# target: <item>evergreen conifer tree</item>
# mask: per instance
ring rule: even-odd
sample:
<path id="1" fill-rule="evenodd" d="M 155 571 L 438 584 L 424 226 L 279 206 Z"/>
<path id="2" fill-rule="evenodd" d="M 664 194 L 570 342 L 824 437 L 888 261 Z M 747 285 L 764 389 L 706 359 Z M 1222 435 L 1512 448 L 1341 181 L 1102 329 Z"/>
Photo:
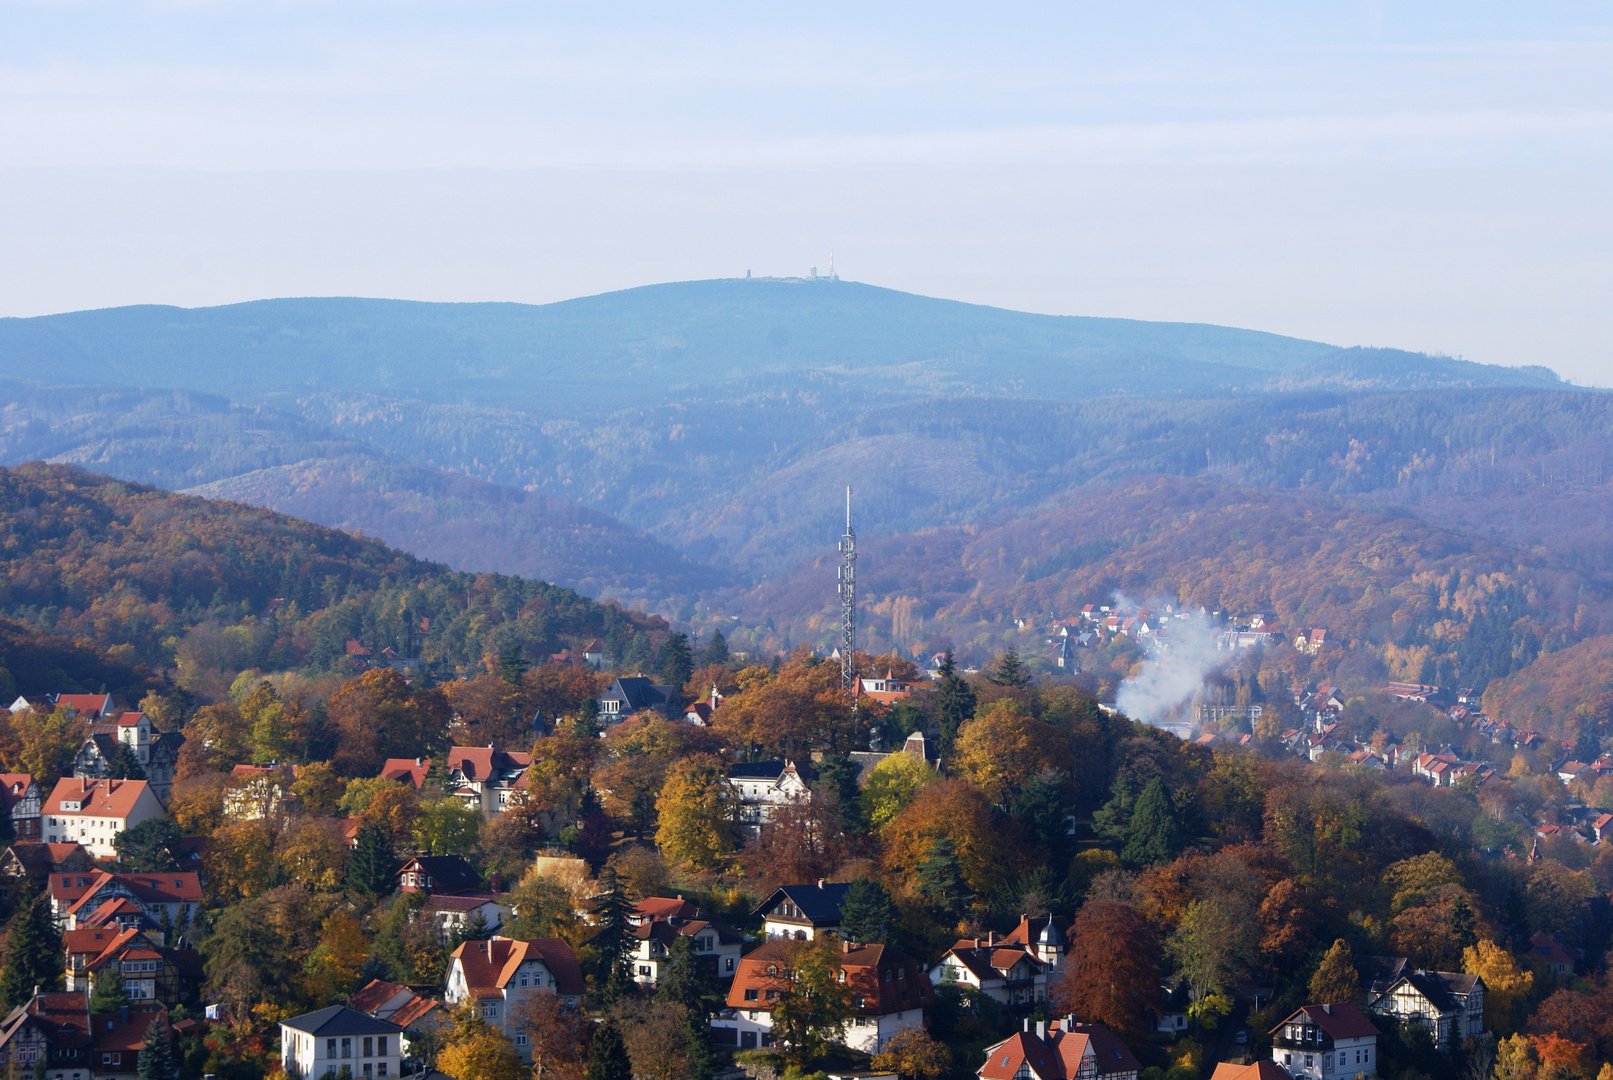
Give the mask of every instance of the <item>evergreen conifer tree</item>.
<path id="1" fill-rule="evenodd" d="M 694 952 L 691 938 L 679 935 L 668 951 L 668 959 L 657 982 L 656 997 L 658 1001 L 678 1004 L 702 1022 L 721 1005 L 722 998 L 717 990 L 714 975 L 714 966 Z"/>
<path id="2" fill-rule="evenodd" d="M 599 929 L 591 940 L 596 954 L 596 983 L 601 999 L 608 1003 L 612 1002 L 629 986 L 630 976 L 627 966 L 627 957 L 631 944 L 629 919 L 630 907 L 625 887 L 612 867 L 607 865 L 599 876 L 600 891 L 596 898 L 599 904 L 596 914 Z"/>
<path id="3" fill-rule="evenodd" d="M 614 1019 L 607 1019 L 595 1030 L 584 1075 L 585 1080 L 633 1080 L 633 1074 L 625 1043 Z"/>
<path id="4" fill-rule="evenodd" d="M 1140 867 L 1169 862 L 1179 852 L 1182 842 L 1182 828 L 1176 807 L 1162 779 L 1154 777 L 1137 798 L 1127 830 L 1125 845 L 1121 853 L 1122 860 L 1131 865 Z"/>
<path id="5" fill-rule="evenodd" d="M 89 1002 L 89 1012 L 101 1014 L 116 1013 L 119 1008 L 128 1004 L 128 999 L 121 973 L 114 963 L 108 963 L 94 978 L 92 993 Z"/>
<path id="6" fill-rule="evenodd" d="M 61 958 L 61 939 L 50 913 L 48 895 L 30 896 L 25 895 L 11 921 L 7 936 L 5 968 L 0 973 L 0 1002 L 7 1011 L 31 1000 L 35 986 L 46 992 L 59 986 L 62 973 Z"/>
<path id="7" fill-rule="evenodd" d="M 961 726 L 973 717 L 977 702 L 975 691 L 957 672 L 951 648 L 946 651 L 939 673 L 940 677 L 935 696 L 935 715 L 939 731 L 938 748 L 943 760 L 950 760 L 956 735 Z"/>
<path id="8" fill-rule="evenodd" d="M 598 704 L 595 699 L 590 698 L 583 701 L 572 724 L 572 733 L 575 737 L 591 739 L 599 735 L 597 720 Z"/>
<path id="9" fill-rule="evenodd" d="M 384 830 L 373 822 L 365 822 L 358 830 L 355 849 L 348 871 L 348 883 L 355 889 L 371 897 L 379 897 L 391 894 L 396 884 L 397 862 Z"/>
<path id="10" fill-rule="evenodd" d="M 510 644 L 500 654 L 498 664 L 498 673 L 505 682 L 512 686 L 519 685 L 521 678 L 528 669 L 528 665 L 524 658 L 519 644 Z"/>
<path id="11" fill-rule="evenodd" d="M 1134 783 L 1127 778 L 1117 776 L 1111 786 L 1111 798 L 1093 814 L 1093 829 L 1097 836 L 1106 841 L 1117 844 L 1124 844 L 1135 805 L 1137 792 Z"/>
<path id="12" fill-rule="evenodd" d="M 106 777 L 114 779 L 146 780 L 147 775 L 135 751 L 121 741 L 117 741 L 107 758 L 106 767 Z"/>
<path id="13" fill-rule="evenodd" d="M 918 893 L 945 919 L 958 919 L 972 895 L 963 881 L 954 843 L 949 837 L 939 837 L 932 842 L 925 858 L 917 865 Z"/>
<path id="14" fill-rule="evenodd" d="M 712 1045 L 709 1026 L 703 1019 L 697 1019 L 692 1013 L 685 1018 L 683 1034 L 687 1067 L 686 1076 L 691 1080 L 711 1080 L 716 1071 L 718 1063 L 715 1049 Z"/>
<path id="15" fill-rule="evenodd" d="M 850 883 L 843 901 L 841 911 L 841 937 L 859 944 L 894 944 L 894 932 L 900 916 L 889 893 L 881 883 L 864 877 L 858 877 Z"/>
<path id="16" fill-rule="evenodd" d="M 680 696 L 693 671 L 693 659 L 687 635 L 682 633 L 673 633 L 661 646 L 659 671 L 664 685 L 670 689 L 675 697 Z"/>
<path id="17" fill-rule="evenodd" d="M 721 630 L 716 629 L 700 654 L 700 666 L 727 664 L 730 658 L 730 652 L 727 641 Z"/>
<path id="18" fill-rule="evenodd" d="M 990 678 L 993 683 L 1002 686 L 1014 688 L 1028 687 L 1030 680 L 1029 672 L 1024 669 L 1023 664 L 1016 647 L 1010 646 L 1007 651 L 1000 655 L 997 659 L 994 672 Z"/>
<path id="19" fill-rule="evenodd" d="M 144 1041 L 138 1055 L 137 1075 L 139 1080 L 173 1080 L 178 1069 L 173 1049 L 169 1028 L 164 1017 L 159 1013 L 151 1022 L 147 1029 Z"/>

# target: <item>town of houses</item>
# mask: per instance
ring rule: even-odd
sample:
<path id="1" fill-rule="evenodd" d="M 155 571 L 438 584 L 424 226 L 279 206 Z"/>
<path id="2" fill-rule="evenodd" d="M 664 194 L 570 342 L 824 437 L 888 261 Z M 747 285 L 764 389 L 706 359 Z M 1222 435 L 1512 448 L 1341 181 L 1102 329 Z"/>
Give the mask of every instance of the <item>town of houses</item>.
<path id="1" fill-rule="evenodd" d="M 134 1077 L 141 1046 L 157 1018 L 177 1032 L 220 1020 L 204 994 L 206 976 L 191 928 L 205 897 L 199 840 L 190 846 L 191 865 L 164 874 L 127 871 L 118 866 L 118 836 L 165 815 L 183 734 L 158 732 L 143 713 L 121 708 L 108 696 L 61 694 L 47 704 L 73 711 L 89 724 L 70 771 L 44 792 L 27 773 L 0 775 L 13 841 L 0 856 L 0 899 L 44 892 L 62 943 L 60 990 L 40 990 L 4 1020 L 0 1057 L 48 1080 Z M 1019 1030 L 983 1050 L 974 1072 L 992 1080 L 1138 1080 L 1138 1052 L 1101 1023 L 1048 1014 L 1054 984 L 1069 973 L 1071 919 L 1059 911 L 1025 912 L 1012 932 L 960 938 L 938 955 L 913 956 L 887 944 L 862 942 L 840 926 L 848 883 L 819 880 L 781 885 L 755 908 L 741 930 L 682 896 L 646 896 L 633 903 L 624 962 L 635 984 L 654 990 L 680 942 L 687 941 L 719 983 L 723 1005 L 708 1018 L 713 1046 L 734 1052 L 775 1048 L 774 1009 L 788 985 L 783 969 L 792 942 L 828 939 L 854 1008 L 837 1036 L 846 1049 L 875 1056 L 906 1032 L 924 1031 L 939 988 L 962 987 L 1024 1018 Z M 441 986 L 406 985 L 373 978 L 349 998 L 280 1022 L 280 1064 L 287 1077 L 395 1078 L 421 1067 L 410 1047 L 453 1030 L 455 1011 L 469 1006 L 527 1059 L 520 1005 L 530 995 L 549 995 L 582 1010 L 590 995 L 576 948 L 560 938 L 512 938 L 500 933 L 519 913 L 505 882 L 485 876 L 465 856 L 418 854 L 396 867 L 395 888 L 421 897 L 421 912 L 454 947 Z M 1267 1031 L 1265 1056 L 1218 1064 L 1212 1080 L 1267 1080 L 1375 1076 L 1383 1022 L 1419 1024 L 1448 1053 L 1484 1033 L 1484 982 L 1473 974 L 1419 969 L 1391 956 L 1358 958 L 1360 985 L 1346 1000 L 1309 1002 Z M 1499 766 L 1436 747 L 1351 741 L 1338 734 L 1346 704 L 1336 687 L 1295 687 L 1292 702 L 1303 723 L 1279 730 L 1275 742 L 1295 756 L 1372 770 L 1403 770 L 1435 787 L 1486 784 Z M 522 801 L 534 759 L 525 750 L 453 745 L 441 765 L 449 797 L 490 821 Z M 1188 611 L 1123 612 L 1088 604 L 1075 619 L 1049 621 L 1050 664 L 1077 667 L 1077 653 L 1120 635 L 1163 650 Z M 740 828 L 753 839 L 780 810 L 814 798 L 798 761 L 765 759 L 726 766 Z M 648 677 L 614 678 L 595 704 L 602 725 L 649 713 L 696 726 L 708 726 L 724 702 L 716 688 L 690 706 Z M 1396 682 L 1381 690 L 1387 697 L 1439 707 L 1457 728 L 1486 740 L 1498 751 L 1541 746 L 1542 735 L 1490 721 L 1471 693 Z M 293 800 L 298 766 L 236 764 L 224 802 L 226 818 L 255 819 L 282 813 Z M 1233 621 L 1218 619 L 1217 648 L 1232 651 L 1279 642 L 1314 654 L 1328 642 L 1322 627 L 1285 634 L 1261 616 Z M 1250 745 L 1260 707 L 1210 704 L 1199 707 L 1197 743 Z M 866 701 L 889 704 L 930 692 L 940 656 L 918 684 L 877 672 L 858 681 Z M 1613 827 L 1613 814 L 1581 810 L 1567 822 L 1539 825 L 1537 839 L 1561 835 L 1599 846 Z M 895 753 L 941 770 L 932 731 L 917 730 L 899 748 L 852 752 L 864 774 Z M 420 790 L 438 764 L 426 755 L 384 761 L 378 776 Z M 1613 773 L 1613 757 L 1563 758 L 1551 766 L 1563 784 Z M 1158 987 L 1154 1037 L 1169 1040 L 1188 1026 L 1167 985 Z M 1557 977 L 1568 978 L 1575 960 L 1554 937 L 1538 934 L 1532 946 Z M 97 982 L 117 976 L 126 1000 L 113 1014 L 91 1010 Z M 125 756 L 139 763 L 143 780 L 112 776 Z M 343 843 L 356 847 L 359 820 L 339 820 Z M 207 1019 L 169 1022 L 170 1010 Z M 586 923 L 597 914 L 585 903 L 577 912 Z"/>

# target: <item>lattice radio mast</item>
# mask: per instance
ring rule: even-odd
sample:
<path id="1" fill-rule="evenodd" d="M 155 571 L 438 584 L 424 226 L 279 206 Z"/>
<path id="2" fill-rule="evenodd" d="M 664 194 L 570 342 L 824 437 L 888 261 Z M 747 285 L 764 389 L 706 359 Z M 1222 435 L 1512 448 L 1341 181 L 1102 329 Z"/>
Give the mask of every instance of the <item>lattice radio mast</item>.
<path id="1" fill-rule="evenodd" d="M 851 487 L 846 488 L 846 528 L 839 545 L 841 564 L 839 575 L 839 593 L 841 604 L 841 689 L 849 695 L 856 704 L 857 676 L 854 657 L 856 646 L 856 599 L 855 568 L 857 559 L 851 509 Z"/>

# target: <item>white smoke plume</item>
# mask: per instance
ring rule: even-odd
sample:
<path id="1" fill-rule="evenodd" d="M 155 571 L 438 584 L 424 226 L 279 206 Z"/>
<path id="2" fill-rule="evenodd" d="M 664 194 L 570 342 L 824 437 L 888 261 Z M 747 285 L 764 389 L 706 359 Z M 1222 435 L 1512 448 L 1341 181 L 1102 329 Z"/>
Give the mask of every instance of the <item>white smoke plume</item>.
<path id="1" fill-rule="evenodd" d="M 1179 716 L 1181 709 L 1203 685 L 1206 677 L 1230 658 L 1217 650 L 1218 628 L 1196 611 L 1187 618 L 1170 617 L 1161 621 L 1165 630 L 1162 640 L 1147 653 L 1137 674 L 1122 681 L 1117 692 L 1116 707 L 1130 718 L 1185 734 L 1190 730 L 1190 721 Z M 1138 605 L 1117 594 L 1115 603 L 1124 610 L 1136 610 Z M 1145 605 L 1157 614 L 1162 614 L 1165 606 L 1163 602 Z"/>

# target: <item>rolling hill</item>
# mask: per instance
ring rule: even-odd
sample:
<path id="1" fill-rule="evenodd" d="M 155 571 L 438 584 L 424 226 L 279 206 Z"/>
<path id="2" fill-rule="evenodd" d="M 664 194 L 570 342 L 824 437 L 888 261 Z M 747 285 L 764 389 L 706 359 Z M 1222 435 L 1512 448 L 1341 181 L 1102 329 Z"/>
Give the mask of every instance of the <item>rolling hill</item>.
<path id="1" fill-rule="evenodd" d="M 1545 369 L 1497 368 L 1404 352 L 1353 356 L 1333 346 L 1260 332 L 1207 325 L 1031 314 L 924 297 L 862 284 L 827 280 L 733 279 L 662 284 L 545 305 L 429 303 L 353 298 L 276 299 L 205 309 L 142 306 L 0 321 L 0 376 L 35 378 L 48 371 L 53 382 L 189 389 L 251 400 L 277 393 L 362 390 L 392 397 L 492 404 L 553 416 L 755 392 L 820 389 L 823 374 L 844 378 L 862 395 L 926 396 L 967 394 L 1078 400 L 1107 395 L 1172 396 L 1258 391 L 1282 384 L 1556 386 L 1557 378 Z"/>

